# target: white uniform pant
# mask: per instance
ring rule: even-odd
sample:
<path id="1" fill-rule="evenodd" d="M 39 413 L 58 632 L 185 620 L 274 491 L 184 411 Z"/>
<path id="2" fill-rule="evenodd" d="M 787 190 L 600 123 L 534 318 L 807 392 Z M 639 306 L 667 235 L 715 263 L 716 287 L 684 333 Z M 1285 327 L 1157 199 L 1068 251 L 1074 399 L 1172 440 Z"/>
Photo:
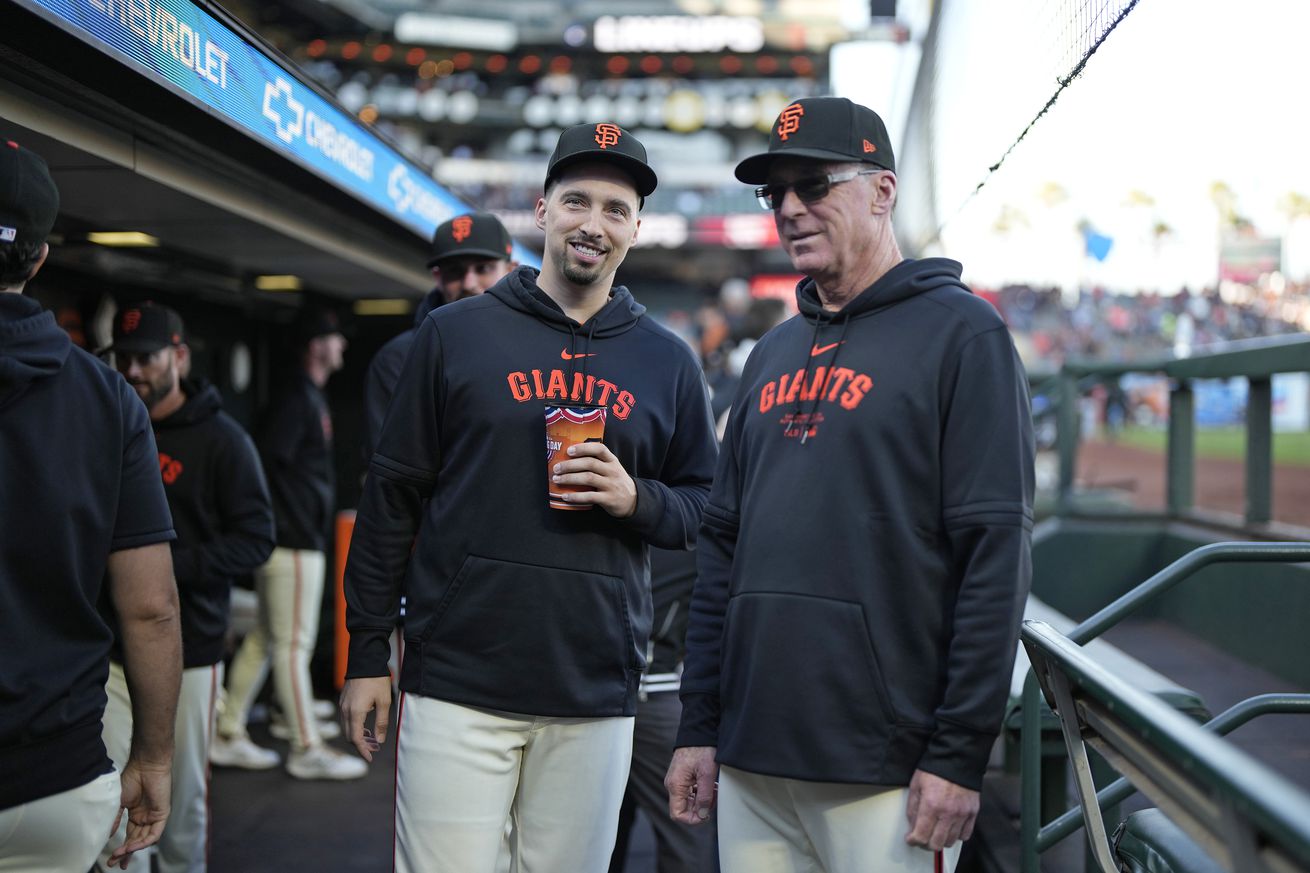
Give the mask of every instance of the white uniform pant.
<path id="1" fill-rule="evenodd" d="M 720 768 L 717 808 L 721 873 L 952 873 L 963 844 L 935 853 L 904 843 L 910 827 L 906 816 L 907 788 L 812 782 L 758 775 L 724 766 Z"/>
<path id="2" fill-rule="evenodd" d="M 317 637 L 327 557 L 322 552 L 278 547 L 255 575 L 259 611 L 257 624 L 246 637 L 233 660 L 224 708 L 218 723 L 219 732 L 227 737 L 244 733 L 250 709 L 267 676 L 271 658 L 275 698 L 285 717 L 290 730 L 292 750 L 301 750 L 320 743 L 316 722 L 312 714 L 312 687 L 309 675 L 309 665 Z"/>
<path id="3" fill-rule="evenodd" d="M 608 869 L 632 750 L 632 717 L 578 718 L 537 717 L 471 708 L 413 694 L 402 695 L 397 733 L 395 870 L 399 873 L 492 873 L 498 868 L 508 820 L 512 829 L 508 841 L 510 869 L 516 873 L 603 873 Z"/>
<path id="4" fill-rule="evenodd" d="M 81 786 L 25 804 L 0 811 L 0 872 L 5 873 L 87 873 L 108 836 L 119 806 L 121 791 L 118 771 L 111 771 Z"/>
<path id="5" fill-rule="evenodd" d="M 171 812 L 157 848 L 160 873 L 206 873 L 209 843 L 209 772 L 208 755 L 213 733 L 217 690 L 222 681 L 222 663 L 183 670 L 174 729 L 174 755 L 172 777 Z M 109 755 L 118 770 L 122 770 L 129 756 L 133 723 L 131 703 L 124 671 L 121 665 L 111 662 L 106 690 L 108 698 L 104 718 L 103 738 Z M 126 839 L 126 814 L 120 826 L 100 855 L 100 869 L 107 870 L 109 855 Z M 150 873 L 149 852 L 135 852 L 127 869 L 132 873 Z"/>

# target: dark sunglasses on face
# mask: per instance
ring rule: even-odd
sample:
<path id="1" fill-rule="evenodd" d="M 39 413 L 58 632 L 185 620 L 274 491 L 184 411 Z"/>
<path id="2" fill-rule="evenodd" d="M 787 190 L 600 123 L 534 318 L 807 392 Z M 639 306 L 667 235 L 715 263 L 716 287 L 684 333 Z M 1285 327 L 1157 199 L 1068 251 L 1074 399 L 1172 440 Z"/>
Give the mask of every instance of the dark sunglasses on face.
<path id="1" fill-rule="evenodd" d="M 755 195 L 761 207 L 766 210 L 776 210 L 780 208 L 789 189 L 794 190 L 798 198 L 804 203 L 815 203 L 826 197 L 833 185 L 849 181 L 859 176 L 876 174 L 885 171 L 881 169 L 868 169 L 829 174 L 801 179 L 791 183 L 771 184 L 755 188 Z"/>

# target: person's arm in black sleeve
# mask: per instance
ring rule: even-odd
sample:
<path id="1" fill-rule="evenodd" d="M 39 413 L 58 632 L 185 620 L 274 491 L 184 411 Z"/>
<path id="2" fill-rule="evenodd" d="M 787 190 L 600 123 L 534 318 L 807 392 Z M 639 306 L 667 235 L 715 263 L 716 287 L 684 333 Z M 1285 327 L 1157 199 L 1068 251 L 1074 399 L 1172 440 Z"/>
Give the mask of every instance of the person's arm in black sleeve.
<path id="1" fill-rule="evenodd" d="M 234 426 L 217 431 L 222 441 L 216 446 L 211 481 L 219 523 L 218 535 L 206 542 L 185 544 L 173 543 L 174 571 L 179 587 L 226 586 L 235 577 L 248 573 L 264 563 L 274 548 L 274 521 L 271 501 L 258 455 L 250 438 Z"/>
<path id="2" fill-rule="evenodd" d="M 381 347 L 370 363 L 366 376 L 364 395 L 364 460 L 366 465 L 376 450 L 388 409 L 405 360 L 404 352 L 408 347 L 398 347 L 395 338 Z"/>
<path id="3" fill-rule="evenodd" d="M 960 582 L 955 605 L 944 696 L 934 715 L 935 729 L 918 768 L 969 789 L 978 790 L 1008 697 L 1010 673 L 1017 650 L 1018 630 L 1031 579 L 1031 544 L 1034 448 L 1027 380 L 1006 328 L 998 327 L 975 336 L 964 345 L 948 391 L 942 446 L 943 515 L 953 565 Z"/>
<path id="4" fill-rule="evenodd" d="M 720 707 L 720 678 L 722 634 L 728 599 L 730 578 L 740 519 L 740 482 L 737 461 L 737 443 L 741 417 L 734 407 L 723 444 L 720 448 L 712 492 L 705 508 L 696 546 L 697 578 L 691 599 L 686 637 L 686 652 L 680 690 L 683 710 L 675 746 L 716 746 Z"/>
<path id="5" fill-rule="evenodd" d="M 356 519 L 345 575 L 345 590 L 350 647 L 346 678 L 388 675 L 389 637 L 398 620 L 401 585 L 420 520 L 423 503 L 432 492 L 440 462 L 441 344 L 436 325 L 430 318 L 421 325 L 396 388 L 393 413 L 389 415 L 376 452 L 371 461 Z"/>
<path id="6" fill-rule="evenodd" d="M 367 762 L 386 738 L 391 700 L 389 672 L 390 636 L 398 621 L 401 585 L 425 501 L 432 492 L 440 465 L 441 450 L 440 429 L 442 398 L 441 343 L 435 323 L 430 318 L 421 325 L 396 388 L 394 414 L 389 414 L 367 475 L 353 533 L 344 582 L 350 640 L 347 672 L 340 705 L 347 738 Z M 372 734 L 365 726 L 370 711 L 375 715 Z"/>
<path id="7" fill-rule="evenodd" d="M 687 549 L 694 546 L 713 478 L 717 449 L 708 391 L 701 368 L 688 356 L 679 376 L 675 427 L 662 470 L 657 478 L 633 478 L 637 494 L 635 512 L 624 521 L 651 545 L 668 549 Z"/>

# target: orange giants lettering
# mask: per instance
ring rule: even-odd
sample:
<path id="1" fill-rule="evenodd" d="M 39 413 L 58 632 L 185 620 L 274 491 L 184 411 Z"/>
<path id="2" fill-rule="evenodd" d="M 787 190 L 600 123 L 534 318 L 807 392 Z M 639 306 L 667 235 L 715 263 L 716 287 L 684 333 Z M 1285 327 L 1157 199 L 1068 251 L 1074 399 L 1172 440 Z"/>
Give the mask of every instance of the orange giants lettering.
<path id="1" fill-rule="evenodd" d="M 633 393 L 606 379 L 574 371 L 571 386 L 567 371 L 556 369 L 546 371 L 534 369 L 528 372 L 518 371 L 507 374 L 507 382 L 511 396 L 518 402 L 527 402 L 531 400 L 552 401 L 566 400 L 575 403 L 583 403 L 609 406 L 611 414 L 618 420 L 627 420 L 637 403 Z"/>
<path id="2" fill-rule="evenodd" d="M 784 374 L 762 386 L 759 395 L 759 412 L 766 413 L 776 405 L 800 402 L 811 402 L 817 399 L 831 403 L 839 403 L 844 409 L 851 410 L 855 409 L 871 389 L 873 384 L 872 378 L 865 374 L 859 374 L 847 367 L 830 368 L 821 366 L 809 373 L 808 379 L 804 370 Z"/>

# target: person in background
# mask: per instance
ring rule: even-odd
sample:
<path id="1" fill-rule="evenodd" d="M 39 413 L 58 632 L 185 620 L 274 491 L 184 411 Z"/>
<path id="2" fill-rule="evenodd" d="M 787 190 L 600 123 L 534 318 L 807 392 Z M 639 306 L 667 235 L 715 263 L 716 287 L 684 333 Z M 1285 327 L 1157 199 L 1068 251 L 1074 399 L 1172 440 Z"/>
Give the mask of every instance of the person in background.
<path id="1" fill-rule="evenodd" d="M 317 637 L 326 570 L 326 550 L 335 504 L 335 472 L 331 415 L 323 389 L 331 375 L 340 370 L 347 344 L 334 311 L 311 309 L 299 321 L 300 368 L 271 407 L 257 441 L 273 502 L 276 525 L 276 545 L 268 562 L 255 572 L 260 620 L 234 656 L 226 703 L 220 715 L 210 760 L 216 764 L 261 769 L 278 765 L 277 753 L 254 745 L 245 729 L 249 711 L 272 662 L 274 698 L 286 718 L 291 748 L 285 768 L 294 778 L 339 780 L 361 778 L 367 770 L 363 762 L 326 746 L 314 710 L 309 665 Z"/>
<path id="2" fill-rule="evenodd" d="M 175 535 L 158 468 L 158 457 L 145 406 L 117 373 L 71 342 L 52 315 L 22 291 L 50 253 L 46 239 L 59 211 L 59 193 L 43 158 L 16 143 L 0 139 L 0 530 L 0 663 L 0 872 L 86 873 L 126 810 L 126 839 L 110 860 L 115 867 L 158 840 L 169 817 L 174 716 L 182 664 L 178 603 L 169 544 Z M 125 676 L 133 691 L 132 751 L 119 771 L 108 756 L 100 733 L 113 632 L 97 607 L 105 593 L 118 614 Z"/>
<path id="3" fill-rule="evenodd" d="M 454 217 L 438 226 L 434 232 L 428 266 L 438 285 L 425 296 L 416 309 L 414 326 L 391 339 L 378 350 L 369 365 L 364 394 L 365 415 L 364 460 L 366 465 L 373 454 L 394 390 L 415 335 L 428 312 L 444 303 L 479 295 L 518 265 L 512 258 L 514 242 L 500 220 L 490 213 L 471 213 Z"/>
<path id="4" fill-rule="evenodd" d="M 223 658 L 233 580 L 263 564 L 275 546 L 272 505 L 254 443 L 236 421 L 225 413 L 216 387 L 182 377 L 191 362 L 181 317 L 169 307 L 148 302 L 125 308 L 114 321 L 112 347 L 115 366 L 145 404 L 155 435 L 161 476 L 178 537 L 171 543 L 174 572 L 181 605 L 184 666 L 174 732 L 173 810 L 157 848 L 159 873 L 204 873 L 208 865 L 209 829 L 209 747 L 214 728 L 216 692 L 222 684 Z M 132 726 L 131 696 L 119 653 L 115 652 L 106 689 L 108 701 L 104 718 L 104 740 L 112 761 L 119 766 L 129 757 Z M 137 853 L 127 869 L 148 873 L 151 864 L 144 853 Z M 103 866 L 120 840 L 115 838 L 102 853 Z"/>

